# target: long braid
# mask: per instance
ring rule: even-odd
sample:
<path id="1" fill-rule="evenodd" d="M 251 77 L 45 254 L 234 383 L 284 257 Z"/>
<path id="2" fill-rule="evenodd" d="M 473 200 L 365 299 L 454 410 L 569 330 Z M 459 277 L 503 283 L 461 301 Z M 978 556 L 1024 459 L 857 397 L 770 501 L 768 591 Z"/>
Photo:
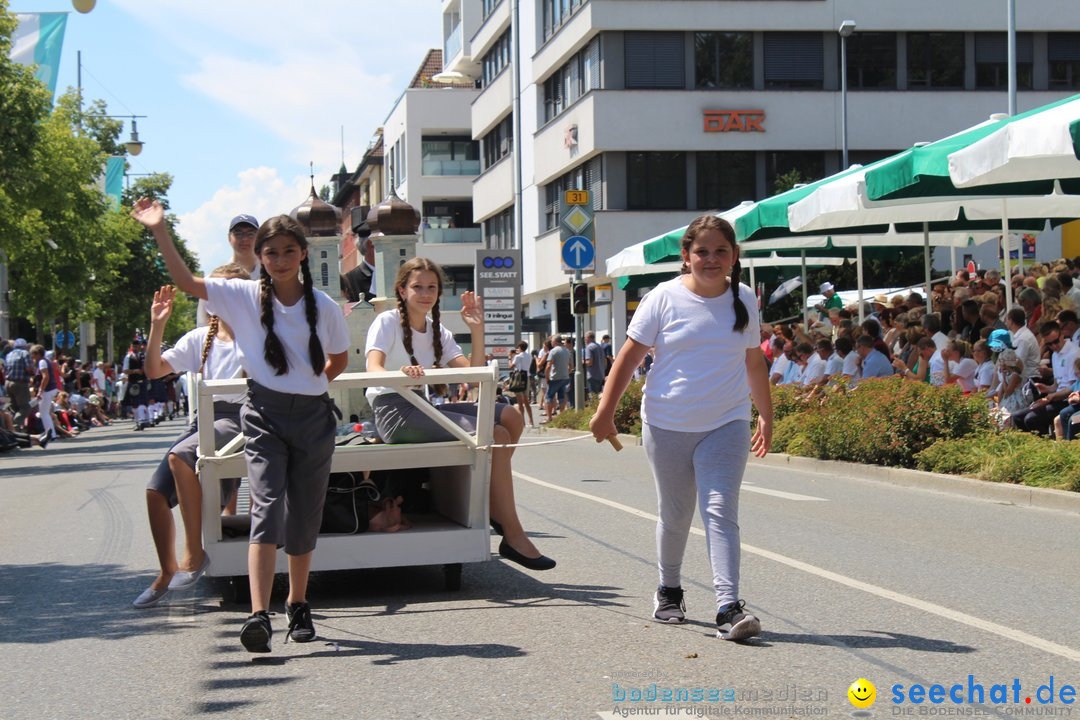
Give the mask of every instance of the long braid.
<path id="1" fill-rule="evenodd" d="M 409 321 L 406 302 L 399 292 L 397 298 L 397 302 L 402 332 L 402 340 L 404 348 L 409 355 L 410 363 L 415 366 L 420 364 L 415 357 L 412 344 L 412 329 Z"/>
<path id="2" fill-rule="evenodd" d="M 260 297 L 261 311 L 260 320 L 266 331 L 266 337 L 264 345 L 264 358 L 268 365 L 272 367 L 277 375 L 288 374 L 288 365 L 282 344 L 273 329 L 274 321 L 272 281 L 268 273 L 262 273 L 260 279 Z"/>
<path id="3" fill-rule="evenodd" d="M 731 281 L 731 288 L 734 300 L 734 308 L 736 319 L 734 325 L 734 330 L 742 332 L 748 324 L 749 320 L 749 316 L 748 311 L 740 296 L 740 287 L 741 263 L 737 259 L 732 268 Z"/>
<path id="4" fill-rule="evenodd" d="M 210 315 L 207 333 L 202 349 L 200 366 L 198 372 L 203 373 L 214 339 L 218 331 L 219 325 L 219 317 L 216 315 Z"/>
<path id="5" fill-rule="evenodd" d="M 323 347 L 317 333 L 318 310 L 316 297 L 313 288 L 313 282 L 306 256 L 301 265 L 301 271 L 303 282 L 305 311 L 310 330 L 309 345 L 309 353 L 313 371 L 316 376 L 320 375 L 325 371 L 326 359 Z"/>
<path id="6" fill-rule="evenodd" d="M 433 307 L 431 312 L 432 318 L 432 330 L 433 346 L 435 358 L 433 366 L 437 368 L 441 367 L 441 358 L 443 351 L 441 339 L 440 310 L 439 300 L 437 300 Z"/>

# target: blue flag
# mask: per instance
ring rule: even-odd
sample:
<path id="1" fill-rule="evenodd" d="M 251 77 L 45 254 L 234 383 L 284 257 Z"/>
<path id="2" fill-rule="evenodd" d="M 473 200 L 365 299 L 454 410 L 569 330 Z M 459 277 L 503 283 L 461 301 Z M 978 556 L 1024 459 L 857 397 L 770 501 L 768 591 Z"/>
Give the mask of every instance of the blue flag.
<path id="1" fill-rule="evenodd" d="M 26 65 L 38 65 L 35 74 L 38 79 L 45 83 L 51 94 L 55 94 L 67 17 L 67 13 L 28 13 L 16 15 L 17 26 L 12 39 L 13 45 L 10 57 L 16 62 Z"/>

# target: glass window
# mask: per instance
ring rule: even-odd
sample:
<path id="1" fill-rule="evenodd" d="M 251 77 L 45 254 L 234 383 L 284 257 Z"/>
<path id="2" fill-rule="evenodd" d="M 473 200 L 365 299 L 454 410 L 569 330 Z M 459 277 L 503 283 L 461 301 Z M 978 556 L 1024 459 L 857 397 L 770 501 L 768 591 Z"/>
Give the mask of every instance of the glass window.
<path id="1" fill-rule="evenodd" d="M 976 88 L 985 88 L 1004 89 L 1008 87 L 1008 64 L 1007 35 L 1003 33 L 975 33 Z M 1017 87 L 1021 89 L 1032 89 L 1033 42 L 1032 33 L 1018 33 L 1016 41 L 1017 69 Z"/>
<path id="2" fill-rule="evenodd" d="M 793 88 L 822 89 L 824 81 L 824 53 L 822 33 L 800 32 L 765 32 L 764 37 L 764 61 L 765 87 L 770 88 Z"/>
<path id="3" fill-rule="evenodd" d="M 481 87 L 485 87 L 493 81 L 510 62 L 511 48 L 511 35 L 508 29 L 500 37 L 489 51 L 481 59 L 482 68 Z"/>
<path id="4" fill-rule="evenodd" d="M 600 87 L 600 38 L 596 37 L 584 48 L 569 60 L 544 82 L 544 122 L 550 121 L 585 94 Z"/>
<path id="5" fill-rule="evenodd" d="M 887 32 L 856 32 L 845 40 L 847 59 L 847 81 L 849 89 L 867 88 L 872 89 L 895 89 L 897 70 L 897 37 L 895 33 Z"/>
<path id="6" fill-rule="evenodd" d="M 625 32 L 624 37 L 625 69 L 625 86 L 629 89 L 683 89 L 685 85 L 685 59 L 684 54 L 685 32 Z"/>
<path id="7" fill-rule="evenodd" d="M 694 32 L 694 88 L 752 88 L 754 84 L 754 37 L 752 33 L 744 32 Z"/>
<path id="8" fill-rule="evenodd" d="M 501 4 L 502 0 L 482 0 L 482 17 L 485 21 L 497 7 Z"/>
<path id="9" fill-rule="evenodd" d="M 686 154 L 681 152 L 633 152 L 627 154 L 628 182 L 628 209 L 637 210 L 685 209 L 687 205 L 686 182 Z"/>
<path id="10" fill-rule="evenodd" d="M 483 159 L 483 166 L 485 170 L 512 152 L 513 136 L 513 118 L 510 114 L 480 140 Z"/>
<path id="11" fill-rule="evenodd" d="M 512 207 L 490 218 L 483 223 L 485 244 L 488 249 L 510 249 L 514 248 L 513 235 L 513 209 Z"/>
<path id="12" fill-rule="evenodd" d="M 754 152 L 698 152 L 696 159 L 697 208 L 704 210 L 724 210 L 735 206 L 745 200 L 753 200 L 756 196 L 756 165 Z"/>
<path id="13" fill-rule="evenodd" d="M 1073 89 L 1080 88 L 1080 33 L 1048 33 L 1049 84 L 1051 89 Z"/>
<path id="14" fill-rule="evenodd" d="M 478 143 L 466 137 L 443 136 L 437 138 L 423 137 L 421 143 L 422 175 L 476 175 L 480 172 L 479 149 Z"/>
<path id="15" fill-rule="evenodd" d="M 907 37 L 908 86 L 912 89 L 950 88 L 955 89 L 963 88 L 965 60 L 965 34 L 958 32 L 908 32 Z"/>
<path id="16" fill-rule="evenodd" d="M 797 183 L 807 183 L 824 177 L 824 153 L 815 151 L 766 152 L 766 186 L 770 195 L 780 192 L 777 188 L 777 180 L 784 176 L 790 177 L 793 171 L 797 173 Z M 783 190 L 790 189 L 786 186 Z"/>
<path id="17" fill-rule="evenodd" d="M 573 14 L 586 0 L 542 0 L 543 26 L 543 36 L 544 42 L 548 39 L 566 22 L 571 18 Z"/>

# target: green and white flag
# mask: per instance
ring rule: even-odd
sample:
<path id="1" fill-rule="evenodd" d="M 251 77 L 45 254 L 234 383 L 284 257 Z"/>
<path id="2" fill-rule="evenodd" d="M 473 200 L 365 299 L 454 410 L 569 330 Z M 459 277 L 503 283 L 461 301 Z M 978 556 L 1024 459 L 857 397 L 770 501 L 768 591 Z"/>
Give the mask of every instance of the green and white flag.
<path id="1" fill-rule="evenodd" d="M 16 15 L 17 26 L 12 39 L 13 45 L 10 58 L 16 62 L 26 65 L 37 65 L 36 77 L 46 84 L 51 94 L 55 94 L 67 17 L 67 13 L 28 13 Z"/>

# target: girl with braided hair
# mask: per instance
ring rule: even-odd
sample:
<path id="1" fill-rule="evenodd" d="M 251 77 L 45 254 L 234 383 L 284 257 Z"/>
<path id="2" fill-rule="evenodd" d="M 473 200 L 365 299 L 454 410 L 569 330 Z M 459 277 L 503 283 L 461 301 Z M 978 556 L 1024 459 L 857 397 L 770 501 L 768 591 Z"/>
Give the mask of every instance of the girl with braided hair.
<path id="1" fill-rule="evenodd" d="M 289 590 L 286 606 L 288 634 L 295 642 L 309 642 L 316 638 L 306 594 L 312 558 L 320 526 L 334 448 L 337 412 L 327 392 L 329 382 L 346 368 L 349 337 L 342 309 L 326 294 L 313 288 L 303 226 L 285 214 L 266 220 L 257 231 L 254 250 L 261 264 L 260 280 L 194 277 L 174 246 L 160 204 L 144 199 L 137 201 L 132 214 L 140 222 L 150 228 L 170 274 L 179 290 L 208 301 L 208 311 L 221 317 L 234 331 L 237 352 L 248 379 L 248 390 L 240 413 L 251 498 L 251 528 L 247 563 L 253 608 L 240 633 L 241 644 L 250 652 L 269 652 L 272 630 L 268 613 L 278 547 L 283 545 L 288 558 Z"/>
<path id="2" fill-rule="evenodd" d="M 379 314 L 370 327 L 366 344 L 366 369 L 373 372 L 397 369 L 412 378 L 423 377 L 425 368 L 484 366 L 483 314 L 478 296 L 471 291 L 463 293 L 461 315 L 472 335 L 472 356 L 467 359 L 450 331 L 441 325 L 439 300 L 443 287 L 442 271 L 435 263 L 419 256 L 401 265 L 395 281 L 398 308 Z M 546 570 L 555 567 L 555 561 L 541 554 L 526 535 L 516 512 L 511 467 L 512 448 L 492 448 L 490 510 L 492 528 L 503 537 L 499 547 L 500 556 L 533 570 Z M 453 436 L 391 388 L 369 386 L 366 396 L 373 409 L 376 429 L 386 443 L 419 443 L 454 440 Z M 515 444 L 525 428 L 521 413 L 507 403 L 496 403 L 494 437 L 495 444 Z M 438 411 L 467 432 L 475 432 L 477 408 L 476 403 L 456 402 L 437 405 Z"/>
<path id="3" fill-rule="evenodd" d="M 681 568 L 696 499 L 704 525 L 716 599 L 717 637 L 738 641 L 760 633 L 760 621 L 747 611 L 739 595 L 740 540 L 738 518 L 738 497 L 748 452 L 764 457 L 771 444 L 773 413 L 766 363 L 759 345 L 758 315 L 747 310 L 755 304 L 754 292 L 740 282 L 739 249 L 730 223 L 707 214 L 689 224 L 681 243 L 682 275 L 657 286 L 642 299 L 627 330 L 627 339 L 613 365 L 590 427 L 598 443 L 615 433 L 614 412 L 632 374 L 651 346 L 655 346 L 655 360 L 644 388 L 642 404 L 642 438 L 657 487 L 659 521 L 656 532 L 660 583 L 654 598 L 654 621 L 679 624 L 685 620 Z M 751 398 L 758 411 L 757 428 L 750 437 Z"/>
<path id="4" fill-rule="evenodd" d="M 160 567 L 159 575 L 133 602 L 134 607 L 142 609 L 155 606 L 172 590 L 183 590 L 195 584 L 209 566 L 209 558 L 204 551 L 201 540 L 202 514 L 202 494 L 196 471 L 198 439 L 197 421 L 191 423 L 174 443 L 153 474 L 146 491 L 147 512 Z M 241 376 L 242 368 L 234 345 L 232 329 L 216 315 L 209 316 L 209 325 L 188 332 L 163 354 L 160 349 L 164 330 L 173 309 L 176 289 L 165 286 L 155 293 L 151 307 L 151 321 L 145 367 L 148 378 L 160 378 L 174 373 L 201 372 L 204 379 L 227 379 Z M 243 395 L 219 397 L 214 404 L 215 447 L 221 448 L 241 432 L 239 414 Z M 177 562 L 175 551 L 176 534 L 172 511 L 179 504 L 185 539 L 181 560 Z M 249 279 L 249 273 L 237 264 L 227 264 L 215 269 L 210 277 Z M 227 506 L 235 495 L 239 479 L 222 482 L 222 507 Z"/>

